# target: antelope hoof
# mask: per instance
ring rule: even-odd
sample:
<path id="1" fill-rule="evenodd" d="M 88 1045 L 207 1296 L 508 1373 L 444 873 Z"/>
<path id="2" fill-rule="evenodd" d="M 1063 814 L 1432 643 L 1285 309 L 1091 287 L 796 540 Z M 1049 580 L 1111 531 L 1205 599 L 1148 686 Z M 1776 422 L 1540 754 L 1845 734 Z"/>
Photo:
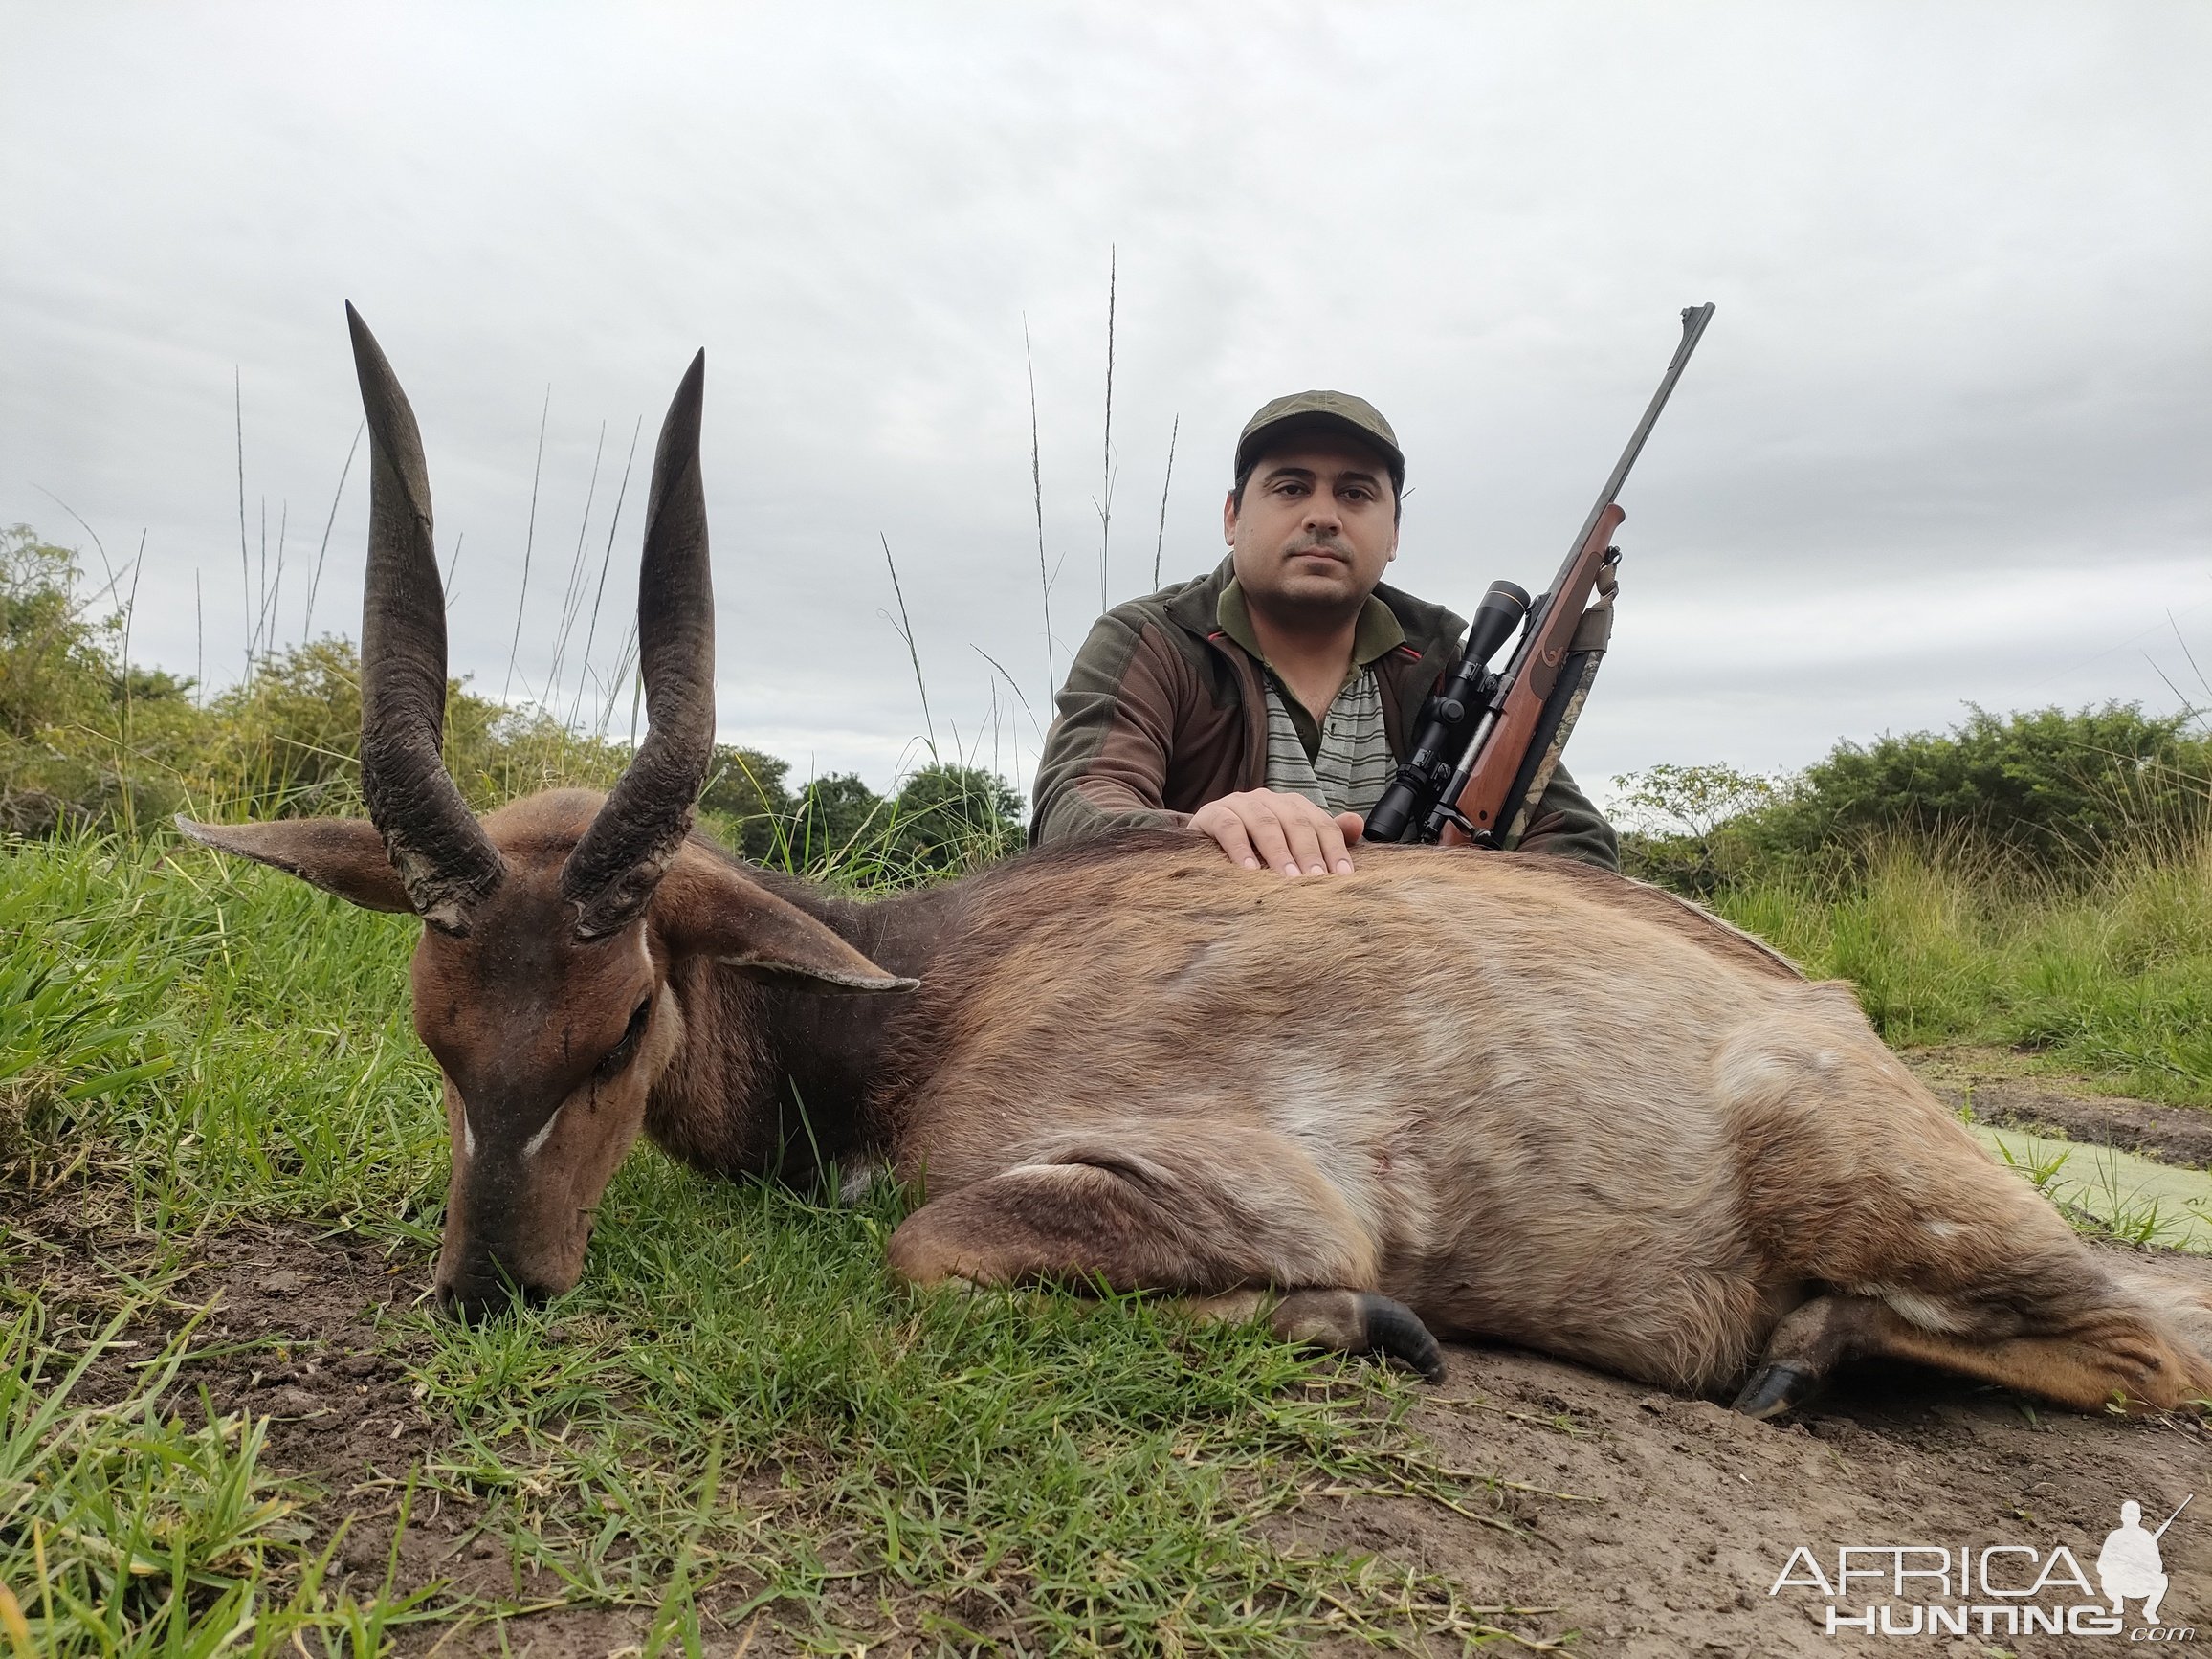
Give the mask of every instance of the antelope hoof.
<path id="1" fill-rule="evenodd" d="M 1735 1399 L 1731 1409 L 1757 1420 L 1768 1420 L 1794 1409 L 1812 1396 L 1821 1381 L 1819 1375 L 1806 1367 L 1786 1361 L 1775 1361 L 1761 1367 Z"/>
<path id="2" fill-rule="evenodd" d="M 1365 1351 L 1402 1362 L 1430 1383 L 1441 1382 L 1446 1373 L 1445 1363 L 1435 1338 L 1412 1310 L 1398 1301 L 1375 1293 L 1361 1293 L 1359 1299 L 1364 1326 Z"/>

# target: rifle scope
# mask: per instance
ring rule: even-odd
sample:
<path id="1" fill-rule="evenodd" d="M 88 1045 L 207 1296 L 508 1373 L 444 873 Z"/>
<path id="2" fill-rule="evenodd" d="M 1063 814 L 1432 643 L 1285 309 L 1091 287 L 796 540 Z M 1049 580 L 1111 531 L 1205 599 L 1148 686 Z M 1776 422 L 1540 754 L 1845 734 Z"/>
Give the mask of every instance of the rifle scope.
<path id="1" fill-rule="evenodd" d="M 1459 662 L 1437 694 L 1427 701 L 1408 761 L 1401 766 L 1364 823 L 1366 840 L 1402 843 L 1418 835 L 1417 816 L 1423 814 L 1448 781 L 1472 723 L 1493 717 L 1497 679 L 1487 665 L 1526 618 L 1532 604 L 1527 591 L 1512 582 L 1500 580 L 1492 585 L 1473 613 Z"/>

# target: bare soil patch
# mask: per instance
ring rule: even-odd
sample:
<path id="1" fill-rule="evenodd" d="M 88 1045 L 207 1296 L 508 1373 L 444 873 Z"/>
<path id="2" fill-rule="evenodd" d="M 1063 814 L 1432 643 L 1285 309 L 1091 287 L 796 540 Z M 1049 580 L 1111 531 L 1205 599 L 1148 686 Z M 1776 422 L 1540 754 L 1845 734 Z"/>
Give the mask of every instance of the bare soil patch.
<path id="1" fill-rule="evenodd" d="M 1832 1573 L 1839 1545 L 1960 1545 L 2067 1543 L 2088 1567 L 2129 1496 L 2157 1520 L 2212 1483 L 2212 1435 L 2193 1420 L 2101 1420 L 2033 1408 L 2015 1396 L 1905 1367 L 1863 1368 L 1800 1418 L 1779 1425 L 1752 1423 L 1711 1402 L 1679 1398 L 1525 1353 L 1461 1348 L 1449 1351 L 1449 1376 L 1414 1418 L 1445 1465 L 1484 1471 L 1586 1501 L 1505 1487 L 1490 1502 L 1527 1536 L 1497 1533 L 1427 1504 L 1399 1498 L 1349 1500 L 1332 1513 L 1312 1507 L 1290 1522 L 1304 1537 L 1388 1553 L 1529 1604 L 1557 1605 L 1548 1633 L 1579 1632 L 1571 1651 L 1636 1656 L 1820 1654 L 1839 1651 L 1819 1622 L 1827 1602 L 1798 1588 L 1769 1596 L 1795 1545 L 1808 1545 Z M 2212 1525 L 2189 1526 L 2196 1505 L 2162 1540 L 2176 1623 L 2200 1621 L 2212 1606 Z M 1995 1645 L 2022 1656 L 2102 1650 L 2112 1639 L 1997 1636 Z M 1979 1639 L 1911 1647 L 1983 1658 L 1991 1645 Z M 1891 1597 L 1855 1595 L 1844 1612 Z"/>
<path id="2" fill-rule="evenodd" d="M 265 1466 L 277 1474 L 309 1477 L 330 1493 L 314 1517 L 321 1542 L 346 1530 L 336 1561 L 342 1571 L 371 1585 L 382 1581 L 407 1473 L 440 1427 L 420 1407 L 409 1379 L 409 1360 L 425 1345 L 388 1318 L 428 1289 L 428 1265 L 407 1252 L 317 1237 L 303 1229 L 241 1226 L 207 1236 L 159 1309 L 125 1328 L 121 1343 L 90 1370 L 79 1392 L 89 1404 L 122 1396 L 130 1384 L 127 1367 L 147 1356 L 204 1306 L 214 1304 L 191 1336 L 194 1350 L 213 1350 L 180 1371 L 180 1408 L 201 1388 L 218 1414 L 244 1412 L 268 1420 Z M 70 1230 L 66 1217 L 49 1210 L 29 1230 L 62 1248 L 49 1258 L 41 1292 L 55 1315 L 81 1312 L 87 1326 L 100 1323 L 118 1299 L 120 1274 L 147 1266 L 138 1240 Z M 476 1564 L 495 1552 L 471 1535 L 468 1521 L 426 1494 L 410 1520 L 396 1579 L 404 1588 L 444 1579 L 489 1580 Z"/>
<path id="3" fill-rule="evenodd" d="M 1904 1057 L 1946 1105 L 1970 1106 L 1977 1119 L 1998 1125 L 2055 1134 L 2086 1144 L 2114 1147 L 2186 1168 L 2212 1168 L 2212 1112 L 2202 1108 L 2081 1093 L 2053 1080 L 2023 1075 L 1983 1051 L 1935 1050 Z"/>
<path id="4" fill-rule="evenodd" d="M 2068 1545 L 2088 1564 L 2128 1497 L 2156 1520 L 2195 1491 L 2199 1501 L 2163 1541 L 2173 1622 L 2212 1627 L 2212 1433 L 2191 1419 L 2105 1420 L 2044 1411 L 2007 1394 L 1905 1368 L 1863 1370 L 1795 1422 L 1751 1424 L 1725 1409 L 1515 1350 L 1452 1347 L 1448 1377 L 1414 1412 L 1437 1466 L 1465 1472 L 1458 1511 L 1424 1499 L 1321 1492 L 1270 1523 L 1278 1537 L 1447 1574 L 1502 1608 L 1499 1624 L 1575 1652 L 1639 1656 L 1816 1654 L 1839 1650 L 1815 1623 L 1823 1603 L 1802 1591 L 1767 1592 L 1800 1542 L 1830 1563 L 1843 1544 Z M 430 1265 L 412 1250 L 316 1238 L 301 1230 L 252 1228 L 210 1235 L 174 1294 L 176 1312 L 217 1301 L 196 1339 L 227 1348 L 188 1371 L 217 1409 L 271 1416 L 269 1460 L 278 1471 L 310 1477 L 329 1493 L 312 1517 L 324 1540 L 346 1529 L 337 1560 L 364 1590 L 383 1581 L 406 1472 L 443 1428 L 425 1415 L 409 1382 L 409 1352 L 423 1340 L 387 1316 L 424 1293 Z M 424 1498 L 400 1547 L 399 1587 L 447 1581 L 452 1596 L 559 1602 L 561 1584 L 519 1566 L 476 1512 Z M 505 1622 L 503 1650 L 564 1659 L 616 1652 L 638 1642 L 648 1621 L 643 1610 L 552 1609 Z M 37 1229 L 54 1242 L 43 1288 L 53 1309 L 93 1316 L 112 1298 L 128 1243 L 65 1235 L 50 1215 Z M 501 1652 L 501 1631 L 475 1623 L 410 1630 L 403 1652 Z M 2019 1658 L 2108 1649 L 2112 1641 L 2032 1636 L 1995 1640 Z M 122 1392 L 124 1363 L 141 1346 L 89 1379 L 98 1391 Z M 2212 1262 L 2161 1254 L 2159 1261 L 2212 1286 Z M 1979 1639 L 1913 1648 L 1984 1658 L 1992 1648 Z M 794 1650 L 763 1621 L 748 1654 Z M 737 1602 L 704 1586 L 704 1607 Z M 144 1344 L 162 1331 L 126 1332 Z"/>

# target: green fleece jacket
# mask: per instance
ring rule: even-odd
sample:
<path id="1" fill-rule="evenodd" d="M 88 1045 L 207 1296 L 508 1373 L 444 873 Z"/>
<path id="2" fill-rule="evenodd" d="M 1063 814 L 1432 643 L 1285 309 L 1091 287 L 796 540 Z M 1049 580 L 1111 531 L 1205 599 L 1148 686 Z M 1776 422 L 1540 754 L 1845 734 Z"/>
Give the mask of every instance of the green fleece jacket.
<path id="1" fill-rule="evenodd" d="M 1116 607 L 1097 621 L 1071 667 L 1037 772 L 1029 839 L 1037 846 L 1124 825 L 1182 826 L 1206 802 L 1266 785 L 1265 665 L 1250 646 L 1228 559 L 1208 575 Z M 1377 587 L 1358 630 L 1356 653 L 1376 670 L 1391 753 L 1404 760 L 1411 722 L 1456 658 L 1467 623 L 1449 611 L 1384 585 Z M 1617 843 L 1612 830 L 1561 768 L 1555 774 L 1520 847 L 1617 870 Z"/>

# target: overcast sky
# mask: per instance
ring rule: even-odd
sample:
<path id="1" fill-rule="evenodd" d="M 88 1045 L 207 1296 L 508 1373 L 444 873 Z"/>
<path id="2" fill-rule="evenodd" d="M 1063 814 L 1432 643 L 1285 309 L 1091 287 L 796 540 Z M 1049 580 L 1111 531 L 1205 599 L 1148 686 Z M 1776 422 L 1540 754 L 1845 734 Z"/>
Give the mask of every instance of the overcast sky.
<path id="1" fill-rule="evenodd" d="M 1263 400 L 1313 385 L 1364 394 L 1394 421 L 1409 463 L 1398 584 L 1465 612 L 1493 577 L 1546 583 L 1676 343 L 1680 307 L 1711 299 L 1719 312 L 1627 489 L 1621 624 L 1569 761 L 1590 782 L 1665 760 L 1794 768 L 1844 738 L 1953 723 L 1970 700 L 1997 710 L 2128 697 L 2170 709 L 2212 640 L 2212 6 L 2177 4 L 1056 6 L 704 8 L 0 6 L 0 516 L 97 555 L 67 502 L 122 564 L 144 540 L 133 655 L 222 684 L 240 670 L 266 538 L 278 642 L 358 627 L 366 466 L 344 485 L 310 621 L 307 585 L 360 415 L 341 301 L 361 307 L 407 387 L 425 436 L 443 554 L 462 541 L 452 595 L 453 670 L 499 694 L 531 558 L 511 694 L 544 695 L 573 564 L 591 589 L 613 534 L 591 674 L 610 671 L 633 596 L 639 510 L 655 428 L 691 352 L 708 351 L 704 456 L 717 584 L 722 736 L 889 785 L 925 729 L 879 537 L 896 555 L 939 740 L 1027 782 L 1051 683 L 1098 610 L 1109 251 L 1117 264 L 1108 600 L 1213 565 L 1233 434 Z M 1034 369 L 1052 633 L 1049 647 L 1032 498 L 1026 332 Z M 577 622 L 552 700 L 594 707 Z M 241 573 L 237 387 L 250 572 Z M 633 429 L 638 469 L 612 522 Z"/>

